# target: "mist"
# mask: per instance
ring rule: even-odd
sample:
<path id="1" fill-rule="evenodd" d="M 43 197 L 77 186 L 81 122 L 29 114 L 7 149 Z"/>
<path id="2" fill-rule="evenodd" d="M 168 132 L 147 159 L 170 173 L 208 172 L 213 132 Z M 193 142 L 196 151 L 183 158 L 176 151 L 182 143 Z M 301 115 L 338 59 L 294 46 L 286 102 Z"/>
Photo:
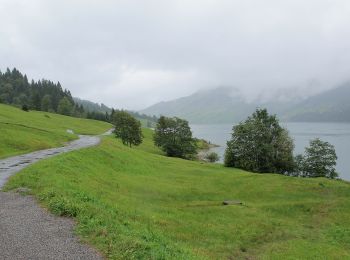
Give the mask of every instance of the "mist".
<path id="1" fill-rule="evenodd" d="M 43 78 L 61 82 L 62 86 L 70 90 L 74 96 L 115 107 L 136 110 L 141 109 L 160 101 L 164 101 L 187 95 L 199 90 L 228 86 L 249 100 L 260 98 L 267 100 L 271 98 L 298 98 L 308 96 L 336 86 L 349 79 L 350 63 L 350 35 L 349 31 L 350 17 L 350 2 L 345 0 L 275 1 L 219 1 L 42 1 L 0 0 L 0 70 L 15 67 L 35 80 Z"/>

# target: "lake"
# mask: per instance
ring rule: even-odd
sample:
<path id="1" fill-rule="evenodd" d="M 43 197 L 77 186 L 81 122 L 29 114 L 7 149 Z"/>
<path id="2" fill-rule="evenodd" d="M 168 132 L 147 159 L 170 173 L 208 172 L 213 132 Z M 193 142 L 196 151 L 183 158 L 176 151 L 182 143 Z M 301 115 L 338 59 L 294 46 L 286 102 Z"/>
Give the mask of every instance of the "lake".
<path id="1" fill-rule="evenodd" d="M 350 180 L 350 158 L 349 154 L 350 142 L 350 124 L 344 123 L 281 123 L 284 127 L 288 129 L 292 138 L 294 139 L 295 149 L 295 153 L 303 153 L 305 148 L 309 144 L 309 140 L 313 139 L 317 137 L 324 141 L 327 141 L 335 146 L 336 152 L 338 157 L 337 164 L 337 170 L 341 178 L 346 180 Z M 222 161 L 226 145 L 226 141 L 230 139 L 232 130 L 232 125 L 225 124 L 211 125 L 202 125 L 192 124 L 191 128 L 194 136 L 198 138 L 202 138 L 216 144 L 221 146 L 211 149 L 218 153 Z"/>

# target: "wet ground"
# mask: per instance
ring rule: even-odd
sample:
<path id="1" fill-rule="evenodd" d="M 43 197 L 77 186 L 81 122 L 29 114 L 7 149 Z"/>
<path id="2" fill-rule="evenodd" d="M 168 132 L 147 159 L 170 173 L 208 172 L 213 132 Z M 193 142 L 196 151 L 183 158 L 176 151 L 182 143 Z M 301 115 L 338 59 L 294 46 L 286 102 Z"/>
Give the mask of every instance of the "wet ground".
<path id="1" fill-rule="evenodd" d="M 73 141 L 65 145 L 67 146 L 37 151 L 30 153 L 0 160 L 0 189 L 1 189 L 9 177 L 14 174 L 31 164 L 32 164 L 42 159 L 45 159 L 56 155 L 74 150 L 80 149 L 86 147 L 97 145 L 100 141 L 100 137 L 96 136 L 84 136 L 80 135 L 78 140 Z"/>
<path id="2" fill-rule="evenodd" d="M 0 260 L 26 259 L 40 260 L 53 259 L 102 259 L 103 257 L 95 250 L 89 246 L 80 242 L 74 232 L 74 221 L 70 218 L 54 216 L 39 206 L 34 198 L 30 196 L 24 196 L 17 193 L 9 192 L 0 192 Z"/>
<path id="3" fill-rule="evenodd" d="M 103 257 L 96 251 L 87 245 L 81 243 L 78 238 L 74 235 L 74 220 L 67 218 L 54 216 L 38 205 L 35 199 L 31 196 L 24 196 L 18 193 L 12 192 L 0 192 L 0 259 L 102 259 Z M 48 149 L 0 160 L 0 190 L 9 177 L 31 164 L 43 159 L 67 152 L 99 144 L 100 140 L 100 136 L 79 136 L 78 140 L 73 141 L 62 147 Z M 109 131 L 103 135 L 107 135 L 112 132 Z"/>

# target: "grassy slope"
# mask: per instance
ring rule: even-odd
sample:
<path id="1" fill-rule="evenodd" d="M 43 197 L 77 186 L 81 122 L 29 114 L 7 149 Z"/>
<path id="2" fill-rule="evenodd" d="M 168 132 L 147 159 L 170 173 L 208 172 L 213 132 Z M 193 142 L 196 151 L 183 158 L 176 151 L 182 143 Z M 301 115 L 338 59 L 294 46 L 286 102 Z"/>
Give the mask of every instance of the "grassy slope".
<path id="1" fill-rule="evenodd" d="M 145 130 L 146 141 L 139 147 L 130 149 L 112 137 L 106 137 L 100 146 L 81 150 L 55 157 L 35 164 L 10 179 L 7 189 L 23 186 L 29 187 L 45 206 L 57 214 L 62 215 L 75 216 L 78 221 L 77 231 L 83 239 L 93 244 L 109 258 L 200 259 L 244 258 L 249 259 L 259 258 L 296 259 L 350 258 L 350 185 L 342 181 L 332 181 L 321 178 L 315 179 L 303 179 L 270 174 L 259 175 L 222 167 L 216 164 L 207 164 L 164 157 L 152 144 L 150 130 Z M 223 199 L 238 199 L 244 201 L 244 206 L 221 206 Z"/>
<path id="2" fill-rule="evenodd" d="M 66 141 L 72 140 L 77 138 L 77 136 L 66 132 L 67 129 L 71 129 L 78 134 L 100 134 L 111 128 L 110 124 L 93 120 L 81 119 L 55 114 L 44 112 L 39 112 L 35 111 L 25 112 L 17 108 L 11 106 L 0 104 L 0 158 L 26 153 L 31 151 L 43 149 L 62 145 Z"/>

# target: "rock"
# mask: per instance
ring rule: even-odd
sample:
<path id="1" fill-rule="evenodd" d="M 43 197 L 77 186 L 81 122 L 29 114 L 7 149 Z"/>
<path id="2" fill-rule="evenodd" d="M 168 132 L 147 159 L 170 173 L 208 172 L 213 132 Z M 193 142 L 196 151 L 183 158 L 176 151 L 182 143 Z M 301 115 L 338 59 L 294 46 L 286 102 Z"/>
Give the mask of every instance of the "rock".
<path id="1" fill-rule="evenodd" d="M 223 200 L 223 205 L 243 205 L 243 202 L 242 202 L 238 200 L 225 200 L 224 202 Z"/>

